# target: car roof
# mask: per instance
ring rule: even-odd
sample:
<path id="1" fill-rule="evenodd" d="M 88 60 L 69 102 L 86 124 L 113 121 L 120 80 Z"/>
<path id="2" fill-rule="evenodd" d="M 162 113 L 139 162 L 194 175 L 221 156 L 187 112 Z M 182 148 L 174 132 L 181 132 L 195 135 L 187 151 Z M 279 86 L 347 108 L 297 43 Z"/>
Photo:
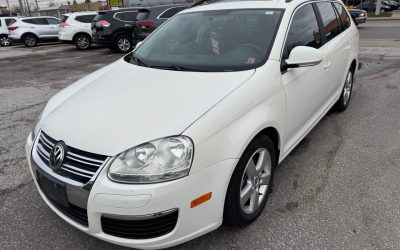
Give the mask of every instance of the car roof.
<path id="1" fill-rule="evenodd" d="M 265 8 L 282 9 L 293 8 L 303 3 L 310 2 L 310 0 L 211 0 L 210 3 L 201 4 L 195 7 L 184 10 L 179 13 L 185 13 L 201 11 L 214 10 L 218 10 L 227 9 L 225 10 L 234 9 L 254 9 Z M 322 3 L 324 1 L 331 2 L 333 1 L 340 2 L 336 0 L 321 0 Z"/>
<path id="2" fill-rule="evenodd" d="M 52 16 L 37 16 L 33 17 L 23 17 L 18 19 L 21 20 L 34 19 L 43 18 L 50 18 L 59 19 L 59 18 Z"/>
<path id="3" fill-rule="evenodd" d="M 90 15 L 95 15 L 98 13 L 94 11 L 85 11 L 83 12 L 76 12 L 63 14 L 63 16 L 75 16 Z"/>

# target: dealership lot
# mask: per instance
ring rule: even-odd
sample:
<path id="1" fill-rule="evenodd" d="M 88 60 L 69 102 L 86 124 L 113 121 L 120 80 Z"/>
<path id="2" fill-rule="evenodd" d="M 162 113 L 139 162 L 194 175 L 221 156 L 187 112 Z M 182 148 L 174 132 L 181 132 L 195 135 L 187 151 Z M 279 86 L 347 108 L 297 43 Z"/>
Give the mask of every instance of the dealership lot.
<path id="1" fill-rule="evenodd" d="M 363 65 L 357 76 L 353 98 L 348 110 L 343 113 L 329 113 L 290 155 L 276 171 L 274 191 L 264 213 L 253 225 L 242 229 L 223 227 L 212 233 L 183 245 L 176 249 L 233 249 L 334 248 L 367 249 L 397 248 L 400 244 L 398 233 L 400 229 L 400 190 L 399 186 L 400 170 L 400 45 L 396 38 L 371 37 L 365 30 L 378 25 L 360 26 L 361 38 L 360 58 Z M 106 49 L 94 48 L 87 51 L 77 51 L 72 45 L 46 44 L 29 50 L 20 46 L 0 48 L 0 240 L 0 249 L 25 249 L 29 248 L 62 249 L 121 249 L 115 246 L 85 235 L 57 217 L 43 202 L 36 191 L 26 165 L 23 150 L 24 142 L 38 113 L 49 98 L 61 89 L 90 73 L 122 57 Z M 399 27 L 400 21 L 396 25 L 389 21 L 389 27 Z M 392 35 L 393 31 L 389 28 L 387 33 Z"/>

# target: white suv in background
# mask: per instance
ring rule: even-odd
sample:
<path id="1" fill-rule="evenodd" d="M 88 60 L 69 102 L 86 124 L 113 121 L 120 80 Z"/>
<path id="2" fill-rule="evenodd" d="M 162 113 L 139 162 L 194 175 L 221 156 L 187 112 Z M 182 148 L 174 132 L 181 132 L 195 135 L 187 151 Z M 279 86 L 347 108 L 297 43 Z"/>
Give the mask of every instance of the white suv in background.
<path id="1" fill-rule="evenodd" d="M 38 42 L 42 42 L 58 40 L 58 27 L 59 19 L 54 17 L 46 16 L 42 16 L 38 17 L 33 17 L 21 18 L 8 27 L 9 33 L 9 38 L 14 42 L 22 42 L 25 46 L 30 47 L 36 46 Z"/>
<path id="2" fill-rule="evenodd" d="M 72 43 L 79 49 L 87 49 L 91 46 L 92 38 L 91 23 L 93 19 L 97 14 L 96 12 L 81 12 L 79 13 L 72 13 L 63 15 L 63 17 L 59 25 L 59 32 L 58 37 L 60 41 Z"/>
<path id="3" fill-rule="evenodd" d="M 7 46 L 11 45 L 11 41 L 8 38 L 9 31 L 8 30 L 8 26 L 17 20 L 17 17 L 0 17 L 0 46 Z"/>

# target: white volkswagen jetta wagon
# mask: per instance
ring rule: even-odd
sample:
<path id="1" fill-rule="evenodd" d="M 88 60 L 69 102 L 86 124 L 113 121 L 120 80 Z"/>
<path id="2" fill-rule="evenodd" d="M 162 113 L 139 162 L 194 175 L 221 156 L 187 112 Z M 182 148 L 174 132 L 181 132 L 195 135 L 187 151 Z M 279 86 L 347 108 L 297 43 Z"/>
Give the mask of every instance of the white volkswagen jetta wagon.
<path id="1" fill-rule="evenodd" d="M 51 209 L 71 225 L 93 236 L 116 244 L 138 248 L 162 248 L 185 242 L 218 228 L 223 222 L 237 226 L 249 225 L 262 213 L 270 192 L 275 168 L 331 108 L 342 111 L 349 105 L 357 62 L 359 36 L 356 27 L 340 1 L 267 0 L 263 1 L 225 1 L 201 5 L 185 10 L 169 20 L 127 56 L 83 78 L 52 97 L 41 113 L 26 143 L 26 156 L 39 193 Z"/>

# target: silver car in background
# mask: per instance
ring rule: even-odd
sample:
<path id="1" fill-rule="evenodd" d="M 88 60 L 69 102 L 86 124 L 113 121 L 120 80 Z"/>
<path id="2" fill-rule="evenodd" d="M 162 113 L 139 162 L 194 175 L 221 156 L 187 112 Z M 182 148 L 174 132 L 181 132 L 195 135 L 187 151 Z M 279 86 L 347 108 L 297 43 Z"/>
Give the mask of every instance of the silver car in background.
<path id="1" fill-rule="evenodd" d="M 58 24 L 60 20 L 58 18 L 52 17 L 41 16 L 39 17 L 33 17 L 21 18 L 8 27 L 9 33 L 9 37 L 13 42 L 22 43 L 28 47 L 32 47 L 36 46 L 38 42 L 54 41 L 58 41 Z"/>

